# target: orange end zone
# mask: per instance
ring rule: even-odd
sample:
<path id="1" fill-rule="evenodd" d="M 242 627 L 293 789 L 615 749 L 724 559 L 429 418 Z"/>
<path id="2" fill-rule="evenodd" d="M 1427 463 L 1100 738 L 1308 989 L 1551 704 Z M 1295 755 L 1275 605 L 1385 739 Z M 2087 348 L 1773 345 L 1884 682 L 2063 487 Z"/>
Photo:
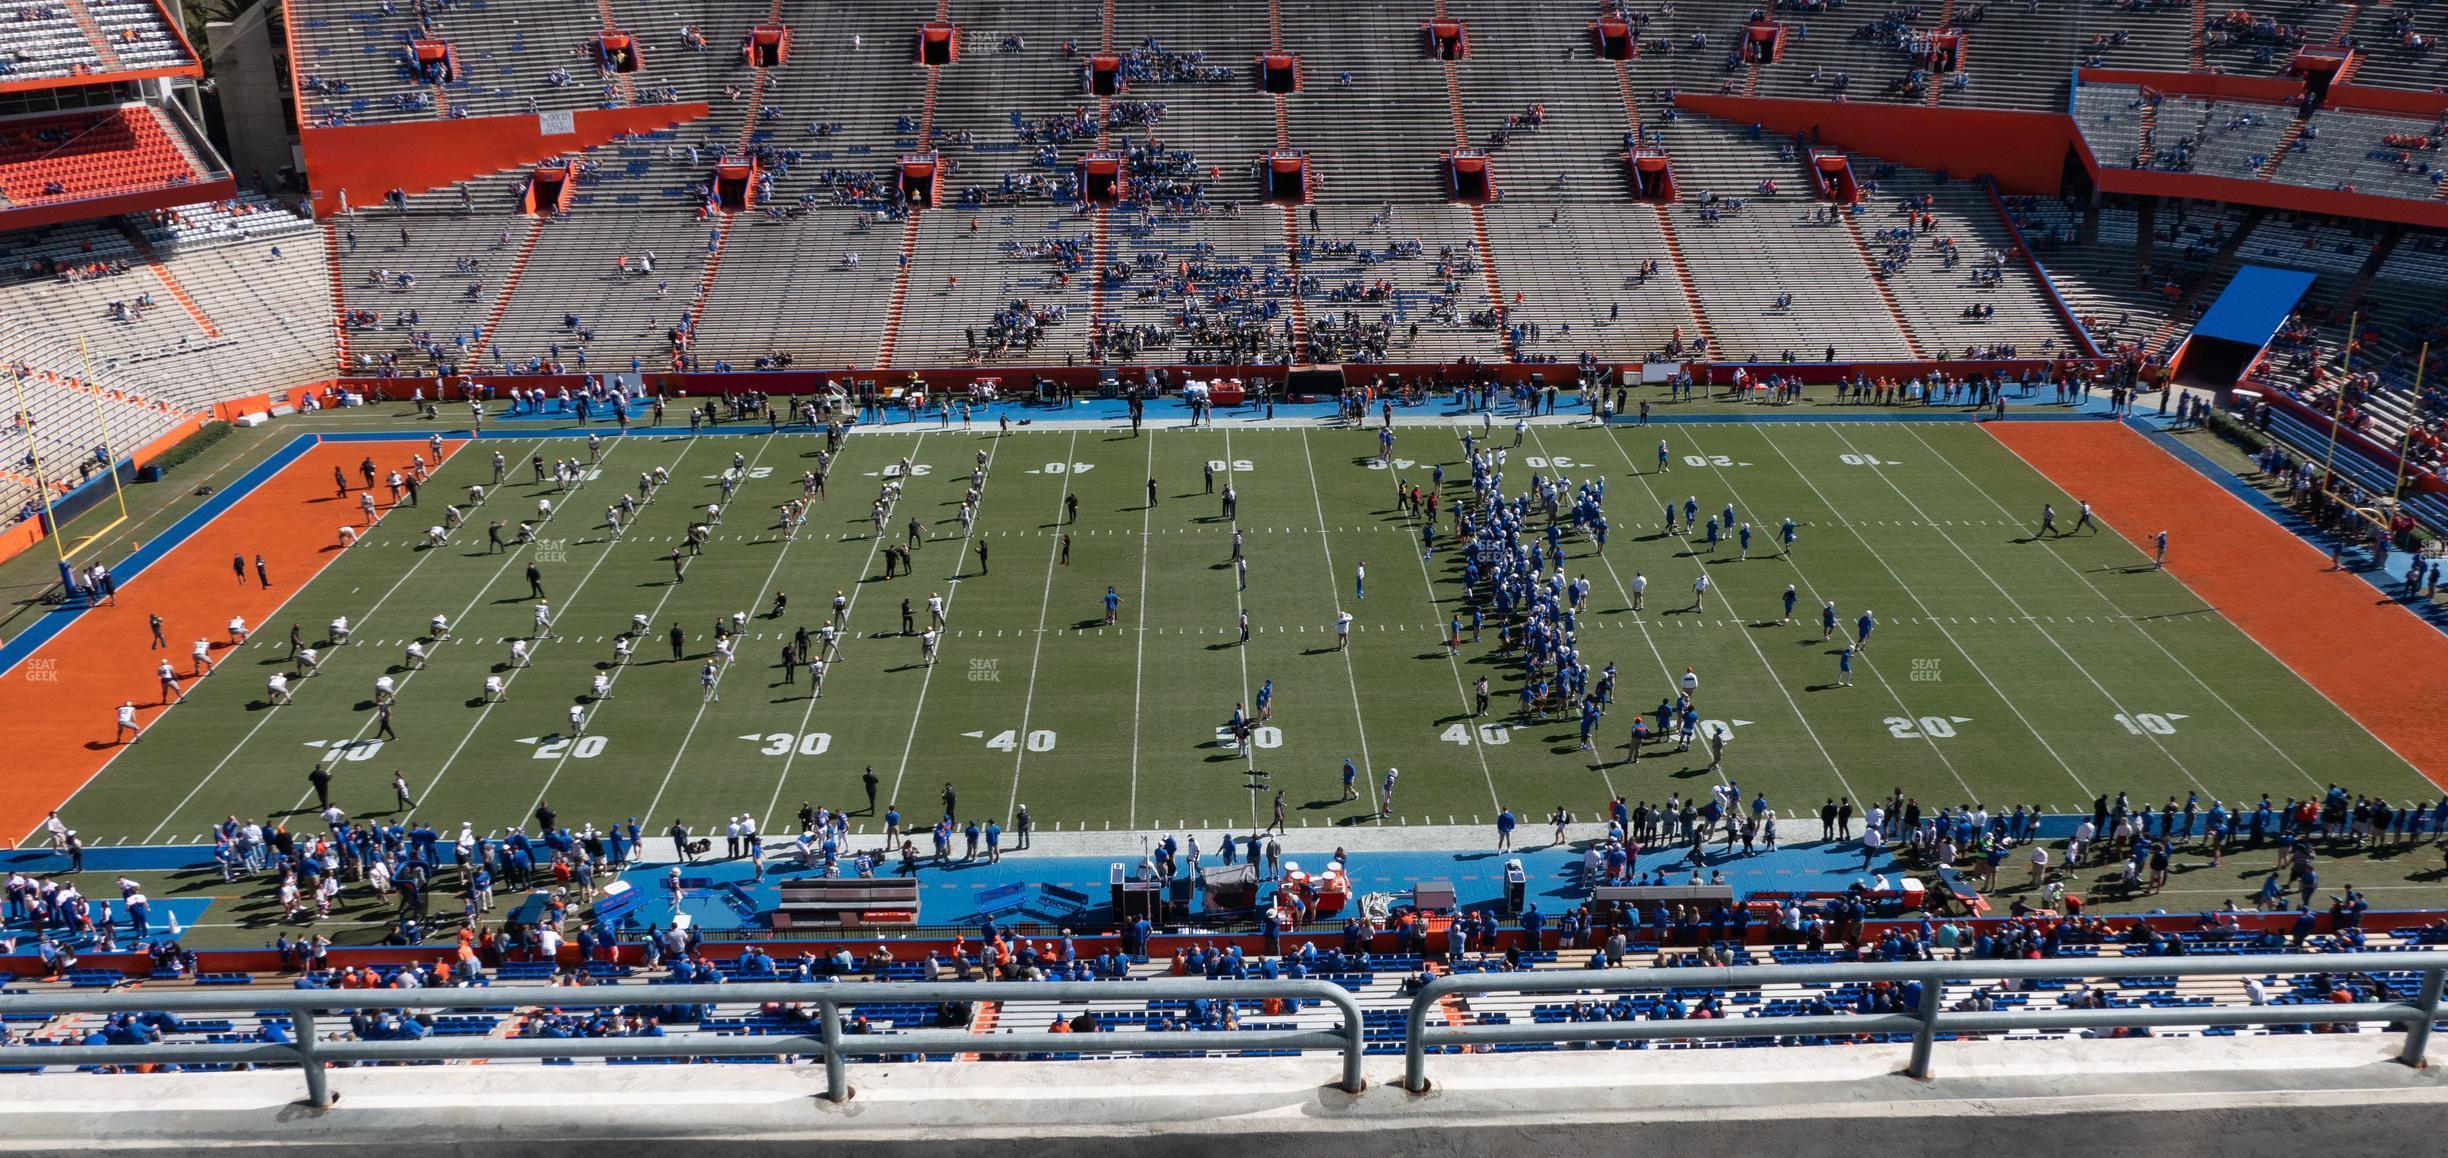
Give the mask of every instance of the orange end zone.
<path id="1" fill-rule="evenodd" d="M 316 445 L 133 578 L 117 584 L 117 605 L 92 608 L 21 664 L 13 677 L 0 682 L 0 719 L 9 720 L 13 774 L 0 780 L 0 833 L 11 839 L 39 828 L 46 817 L 95 776 L 120 749 L 112 740 L 115 709 L 133 699 L 142 726 L 164 711 L 155 667 L 167 657 L 186 684 L 195 639 L 213 639 L 215 652 L 227 649 L 227 621 L 238 616 L 260 629 L 289 597 L 315 578 L 339 554 L 337 527 L 362 522 L 354 493 L 363 486 L 356 467 L 369 456 L 386 472 L 427 448 L 422 440 L 392 442 L 329 442 Z M 167 648 L 151 649 L 148 615 L 161 614 Z M 351 498 L 336 498 L 333 470 L 348 472 Z M 254 575 L 253 560 L 260 553 L 272 583 L 267 588 Z M 249 562 L 243 584 L 232 573 L 232 558 L 243 554 Z M 464 443 L 445 442 L 445 460 Z M 388 514 L 377 491 L 377 519 Z"/>
<path id="2" fill-rule="evenodd" d="M 2090 501 L 2111 526 L 2148 553 L 2147 536 L 2165 528 L 2171 537 L 2168 570 L 2433 782 L 2448 788 L 2448 714 L 2441 710 L 2438 680 L 2404 679 L 2406 671 L 2448 672 L 2448 637 L 2391 601 L 2358 576 L 2328 570 L 2328 556 L 2122 424 L 2015 422 L 1982 424 L 1982 428 L 2058 485 Z M 2373 662 L 2385 641 L 2389 662 Z"/>

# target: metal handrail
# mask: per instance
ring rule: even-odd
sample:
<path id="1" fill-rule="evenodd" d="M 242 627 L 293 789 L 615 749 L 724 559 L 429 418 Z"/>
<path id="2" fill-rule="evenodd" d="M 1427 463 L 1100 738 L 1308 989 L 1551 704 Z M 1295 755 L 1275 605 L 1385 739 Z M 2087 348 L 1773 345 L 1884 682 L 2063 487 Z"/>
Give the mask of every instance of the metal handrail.
<path id="1" fill-rule="evenodd" d="M 1363 1019 L 1353 995 L 1336 984 L 1308 979 L 1228 980 L 1164 977 L 1106 982 L 763 982 L 708 985 L 520 986 L 345 990 L 264 990 L 251 988 L 0 996 L 0 1017 L 15 1014 L 280 1011 L 292 1017 L 293 1043 L 0 1046 L 0 1066 L 100 1066 L 150 1063 L 296 1065 L 304 1071 L 310 1106 L 331 1106 L 327 1069 L 330 1063 L 478 1059 L 757 1057 L 818 1056 L 826 1066 L 826 1099 L 839 1102 L 852 1096 L 845 1063 L 851 1058 L 933 1053 L 1125 1052 L 1139 1054 L 1233 1050 L 1334 1050 L 1343 1055 L 1342 1090 L 1362 1091 Z M 450 1009 L 488 1007 L 577 1009 L 679 1004 L 734 1005 L 769 1001 L 813 1006 L 818 1014 L 817 1035 L 718 1035 L 697 1033 L 661 1037 L 469 1039 L 384 1042 L 318 1040 L 316 1014 L 345 1011 Z M 1336 1029 L 1184 1031 L 1089 1035 L 1042 1032 L 974 1034 L 962 1030 L 846 1035 L 841 1008 L 881 1004 L 996 1001 L 1263 999 L 1273 996 L 1334 1005 L 1342 1023 Z"/>
<path id="2" fill-rule="evenodd" d="M 1937 1034 L 2119 1027 L 2382 1023 L 2406 1026 L 2406 1040 L 2397 1060 L 2421 1067 L 2432 1025 L 2440 1019 L 2443 985 L 2448 980 L 2448 950 L 2378 954 L 1975 960 L 1452 974 L 1428 981 L 1416 992 L 1405 1019 L 1405 1090 L 1426 1093 L 1425 1054 L 1430 1047 L 1536 1043 L 1912 1034 L 1914 1042 L 1906 1075 L 1929 1078 Z M 2253 1006 L 1971 1011 L 1943 1011 L 1944 983 L 2006 979 L 2299 974 L 2324 970 L 2335 972 L 2423 972 L 2420 990 L 2413 1001 L 2369 1004 L 2317 1003 Z M 1447 998 L 1498 993 L 1612 994 L 1683 989 L 1752 990 L 1775 984 L 1919 982 L 1919 1005 L 1914 1013 L 1578 1023 L 1429 1026 L 1428 1018 Z"/>

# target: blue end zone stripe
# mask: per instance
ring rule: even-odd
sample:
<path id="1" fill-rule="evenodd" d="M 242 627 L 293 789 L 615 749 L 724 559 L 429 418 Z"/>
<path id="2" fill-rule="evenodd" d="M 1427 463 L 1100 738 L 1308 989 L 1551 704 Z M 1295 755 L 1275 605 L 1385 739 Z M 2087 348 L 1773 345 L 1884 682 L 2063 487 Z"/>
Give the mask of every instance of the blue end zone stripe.
<path id="1" fill-rule="evenodd" d="M 320 438 L 313 434 L 301 434 L 266 460 L 238 478 L 111 568 L 114 580 L 124 585 L 185 541 L 210 522 L 310 450 Z M 14 638 L 0 645 L 0 676 L 3 676 L 72 624 L 88 610 L 82 606 L 62 606 L 49 611 Z"/>

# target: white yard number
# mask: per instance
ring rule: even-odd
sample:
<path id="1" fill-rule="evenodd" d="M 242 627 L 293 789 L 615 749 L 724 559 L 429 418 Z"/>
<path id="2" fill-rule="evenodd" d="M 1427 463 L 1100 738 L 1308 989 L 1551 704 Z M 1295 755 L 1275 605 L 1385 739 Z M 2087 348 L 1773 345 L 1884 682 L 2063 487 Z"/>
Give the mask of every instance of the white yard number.
<path id="1" fill-rule="evenodd" d="M 600 755 L 608 745 L 608 736 L 593 735 L 574 739 L 566 738 L 550 741 L 539 745 L 533 753 L 533 759 L 559 759 L 565 756 L 577 759 L 588 759 Z"/>
<path id="2" fill-rule="evenodd" d="M 1016 730 L 1004 730 L 986 741 L 986 747 L 1000 751 L 1015 752 L 1025 743 L 1026 750 L 1032 752 L 1047 752 L 1056 748 L 1056 732 L 1049 730 L 1033 730 L 1027 733 L 1024 742 Z"/>
<path id="3" fill-rule="evenodd" d="M 1228 471 L 1239 472 L 1249 472 L 1254 470 L 1253 463 L 1249 460 L 1240 460 L 1236 459 L 1229 462 L 1222 460 L 1209 460 L 1207 464 L 1208 469 L 1219 473 Z"/>
<path id="4" fill-rule="evenodd" d="M 371 759 L 378 753 L 386 742 L 378 739 L 369 741 L 351 740 L 333 741 L 326 744 L 318 742 L 311 745 L 337 754 L 338 758 L 353 761 L 363 761 Z"/>
<path id="5" fill-rule="evenodd" d="M 907 473 L 911 476 L 924 476 L 931 473 L 931 466 L 927 464 L 911 464 Z M 887 465 L 881 473 L 884 478 L 900 477 L 902 473 L 899 463 Z"/>
<path id="6" fill-rule="evenodd" d="M 1883 460 L 1874 455 L 1846 453 L 1839 456 L 1840 462 L 1845 465 L 1866 466 L 1899 465 L 1895 460 Z"/>
<path id="7" fill-rule="evenodd" d="M 1729 455 L 1710 455 L 1706 456 L 1693 454 L 1682 456 L 1688 467 L 1730 467 L 1736 465 Z"/>
<path id="8" fill-rule="evenodd" d="M 1525 457 L 1524 464 L 1531 469 L 1571 469 L 1585 465 L 1567 457 L 1558 456 L 1553 458 L 1533 457 Z"/>
<path id="9" fill-rule="evenodd" d="M 1085 474 L 1094 468 L 1094 464 L 1083 462 L 1066 463 L 1062 462 L 1051 462 L 1044 465 L 1041 473 L 1050 475 L 1071 474 Z M 914 471 L 914 473 L 923 473 L 923 471 Z"/>
<path id="10" fill-rule="evenodd" d="M 1280 729 L 1271 725 L 1261 725 L 1251 729 L 1250 740 L 1252 748 L 1270 749 L 1280 747 L 1283 739 Z M 1217 734 L 1219 741 L 1229 744 L 1232 739 L 1229 727 L 1218 727 Z"/>
<path id="11" fill-rule="evenodd" d="M 763 741 L 763 745 L 759 750 L 760 754 L 771 756 L 789 755 L 795 750 L 798 755 L 815 757 L 828 750 L 831 738 L 828 733 L 816 732 L 803 734 L 773 733 L 760 736 L 752 734 L 741 738 Z"/>
<path id="12" fill-rule="evenodd" d="M 763 479 L 771 476 L 775 468 L 768 466 L 752 466 L 746 472 L 746 478 L 751 479 Z"/>
<path id="13" fill-rule="evenodd" d="M 1482 724 L 1473 729 L 1470 725 L 1457 723 L 1450 726 L 1440 734 L 1440 739 L 1446 742 L 1467 746 L 1475 739 L 1484 745 L 1495 746 L 1507 744 L 1510 740 L 1510 730 L 1502 724 Z"/>
<path id="14" fill-rule="evenodd" d="M 2177 730 L 2172 720 L 2186 718 L 2181 715 L 2165 715 L 2154 713 L 2143 713 L 2131 715 L 2117 713 L 2111 717 L 2132 735 L 2174 735 Z"/>
<path id="15" fill-rule="evenodd" d="M 1930 716 L 1921 718 L 1917 721 L 1906 717 L 1888 717 L 1881 721 L 1887 725 L 1892 737 L 1905 740 L 1924 738 L 1937 739 L 1952 738 L 1957 734 L 1949 717 Z"/>

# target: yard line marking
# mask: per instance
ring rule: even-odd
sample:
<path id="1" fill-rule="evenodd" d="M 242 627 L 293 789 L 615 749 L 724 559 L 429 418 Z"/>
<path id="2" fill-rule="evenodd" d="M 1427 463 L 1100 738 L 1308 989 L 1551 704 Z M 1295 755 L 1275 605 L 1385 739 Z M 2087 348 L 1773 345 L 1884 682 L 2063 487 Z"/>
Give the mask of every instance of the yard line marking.
<path id="1" fill-rule="evenodd" d="M 522 817 L 530 815 L 545 802 L 550 789 L 572 758 L 575 745 L 565 749 L 541 785 L 536 798 L 527 811 L 517 814 Z M 660 621 L 662 611 L 669 599 L 680 587 L 681 583 L 677 580 L 666 584 L 654 607 L 646 616 L 650 631 L 653 624 Z M 634 654 L 631 662 L 620 665 L 610 674 L 606 699 L 616 687 L 619 681 L 635 664 Z M 772 436 L 768 435 L 748 464 L 753 468 L 760 462 L 770 445 Z M 602 703 L 602 699 L 594 699 L 588 706 L 585 720 L 590 726 Z M 785 538 L 781 550 L 777 553 L 776 564 L 777 568 L 782 554 L 787 553 L 791 540 Z M 692 556 L 683 561 L 682 574 L 696 562 L 701 556 Z M 757 600 L 751 600 L 751 608 L 762 601 L 762 590 Z M 760 832 L 766 831 L 760 818 Z M 681 750 L 685 753 L 686 743 L 684 739 Z M 718 673 L 718 685 L 721 675 L 727 672 Z M 760 633 L 758 637 L 761 641 L 765 637 Z M 682 454 L 687 454 L 684 447 Z"/>
<path id="2" fill-rule="evenodd" d="M 1474 706 L 1472 692 L 1462 673 L 1458 656 L 1450 652 L 1446 657 L 1456 685 L 1458 700 L 1466 711 Z M 1491 803 L 1499 810 L 1504 808 L 1500 793 L 1494 782 L 1492 770 L 1485 756 L 1483 744 L 1474 743 L 1469 745 L 1481 768 L 1491 794 Z M 1434 611 L 1436 604 L 1436 590 L 1433 577 L 1428 567 L 1425 555 L 1411 556 L 1421 572 L 1430 610 Z M 1407 509 L 1403 509 L 1403 517 L 1407 531 L 1412 527 L 1413 521 Z M 1403 551 L 1409 554 L 1406 544 Z"/>
<path id="3" fill-rule="evenodd" d="M 1966 792 L 1968 798 L 1977 799 L 1980 795 L 1975 792 L 1935 739 L 1924 735 L 1924 742 L 1941 764 Z M 1825 601 L 1798 562 L 1790 554 L 1778 556 L 1791 568 L 1796 580 L 1796 587 L 1816 604 L 1824 605 Z M 1918 718 L 1918 714 L 1905 706 L 1903 698 L 1877 666 L 1864 662 L 1864 666 L 1903 713 Z M 1721 486 L 1725 486 L 1729 497 L 1737 504 L 1744 507 L 1751 507 L 1750 503 L 1744 501 L 1738 489 L 1733 484 L 1725 469 L 1711 467 Z M 1837 521 L 1837 525 L 1851 529 L 1853 521 L 1844 518 L 1830 505 L 1826 504 L 1824 493 L 1818 496 Z M 1662 498 L 1648 484 L 1645 476 L 1639 474 L 1636 464 L 1631 466 L 1633 473 L 1651 495 L 1654 502 Z M 1852 643 L 1852 635 L 1840 625 L 1837 633 L 1839 637 Z M 1633 464 L 1629 454 L 1618 440 L 1617 447 L 1629 465 Z M 1866 798 L 1854 793 L 1854 798 L 1866 802 Z M 1844 779 L 1839 772 L 1840 784 Z M 1787 459 L 1788 466 L 1792 466 L 1791 460 Z"/>
<path id="4" fill-rule="evenodd" d="M 1946 625 L 1938 623 L 1934 614 L 1917 593 L 1859 531 L 1848 528 L 1867 554 L 1885 570 L 1902 593 L 1914 602 L 1948 642 L 2042 747 L 2061 767 L 2084 796 L 2095 795 L 2092 791 L 2021 710 L 2003 691 L 1969 653 Z M 1835 509 L 1811 475 L 1801 469 L 1765 429 L 1758 431 L 1758 437 L 1775 452 L 1830 510 Z M 1883 686 L 1887 684 L 1882 669 L 1874 664 L 1866 664 L 1880 680 Z M 1974 800 L 1980 796 L 1966 784 L 1966 790 Z M 1842 431 L 1836 431 L 1837 437 L 1843 441 Z M 1936 750 L 1936 742 L 1931 740 L 1932 749 Z M 1850 449 L 1852 444 L 1846 440 L 1845 445 Z"/>
<path id="5" fill-rule="evenodd" d="M 424 786 L 420 799 L 401 820 L 412 818 L 434 797 L 436 789 L 495 708 L 506 699 L 508 689 L 520 673 L 532 669 L 537 655 L 541 650 L 540 646 L 531 650 L 529 664 L 511 670 L 503 679 L 504 695 L 481 707 L 476 719 L 449 755 L 437 768 Z M 572 589 L 562 614 L 567 615 L 567 609 L 576 606 L 576 595 L 616 550 L 618 543 L 606 543 L 603 550 Z M 702 440 L 692 438 L 685 444 L 671 466 L 676 468 Z M 512 824 L 524 824 L 524 816 L 513 819 Z"/>
<path id="6" fill-rule="evenodd" d="M 1050 606 L 1051 589 L 1060 552 L 1059 539 L 1049 554 L 1027 686 L 1025 690 L 1020 732 L 1023 737 L 1028 736 L 1036 680 L 1046 632 L 1046 619 Z M 1013 779 L 1007 807 L 1003 815 L 1007 819 L 1014 817 L 1019 803 L 1020 777 L 1028 745 L 1023 743 L 1013 747 Z M 1071 495 L 1069 483 L 1076 475 L 1067 469 L 1062 474 L 1061 492 L 1056 501 L 1054 514 L 1058 522 L 1062 516 L 1064 500 Z M 1074 430 L 1066 452 L 1065 462 L 1075 462 L 1078 432 Z"/>
<path id="7" fill-rule="evenodd" d="M 2268 746 L 2292 767 L 2296 769 L 2312 785 L 2319 787 L 2323 782 L 2311 774 L 2287 752 L 2279 746 L 2250 719 L 2221 695 L 2205 680 L 2154 635 L 2128 615 L 2124 617 L 2147 639 L 2182 670 L 2207 694 L 2256 737 Z M 2083 581 L 2086 586 L 2113 608 L 2118 605 L 2080 568 L 2053 552 L 2049 553 L 2065 567 Z M 1992 438 L 1991 442 L 1995 442 L 2013 456 L 2036 476 L 2055 485 L 2045 473 L 2041 472 L 2002 440 Z M 1989 500 L 1991 504 L 1997 508 L 2001 514 L 2012 515 L 2011 510 L 1995 497 L 1976 483 L 1972 483 L 1973 490 Z M 2260 649 L 2282 668 L 2293 674 L 2289 668 L 2272 653 L 2260 645 L 2258 640 L 2253 640 L 2256 647 Z M 2198 598 L 2198 593 L 2194 592 L 2171 572 L 2161 572 Z M 1939 460 L 1944 462 L 1969 484 L 1972 480 L 1941 455 Z M 2237 627 L 2237 633 L 2248 639 L 2252 639 L 2251 635 Z M 2195 618 L 2190 615 L 2184 617 L 2184 622 L 2194 622 Z M 1921 440 L 1921 436 L 1915 431 L 1915 439 Z M 2095 519 L 2104 523 L 2104 520 L 2095 515 Z M 2202 600 L 2205 607 L 2208 605 L 2207 600 Z M 2054 622 L 2056 618 L 2052 616 L 2049 621 Z M 2349 714 L 2348 719 L 2354 719 Z M 2312 689 L 2317 693 L 2319 689 Z M 1922 440 L 1927 445 L 1926 440 Z"/>
<path id="8" fill-rule="evenodd" d="M 791 780 L 791 764 L 798 762 L 798 744 L 791 744 L 791 752 L 782 752 L 781 773 L 774 777 L 774 796 L 756 820 L 756 831 L 769 832 L 775 828 L 771 823 L 776 808 L 781 808 L 781 791 Z M 860 635 L 849 629 L 849 618 L 859 610 L 859 595 L 867 595 L 867 583 L 852 583 L 847 605 L 842 605 L 842 628 L 835 638 L 835 663 L 840 660 L 841 650 Z M 876 564 L 876 552 L 884 548 L 884 533 L 867 535 L 867 561 L 859 564 L 859 577 L 863 580 Z M 808 709 L 798 713 L 798 734 L 808 734 L 808 725 L 815 720 L 815 695 L 808 695 Z M 930 431 L 918 431 L 918 438 L 911 444 L 910 463 L 915 463 Z M 835 460 L 835 468 L 840 468 L 840 460 Z"/>
<path id="9" fill-rule="evenodd" d="M 2092 671 L 2073 656 L 2049 629 L 2034 623 L 2033 627 L 2113 709 L 2125 710 L 2125 706 L 2100 681 Z M 2017 614 L 2024 614 L 2023 606 L 1954 536 L 1942 534 L 1943 539 L 1987 582 L 2000 594 Z M 2191 770 L 2188 765 L 2162 742 L 2157 735 L 2145 731 L 2145 738 L 2205 795 L 2216 795 Z M 1896 483 L 1887 471 L 1881 470 L 1873 473 L 1919 514 L 1928 517 L 1911 493 Z M 1850 450 L 1859 451 L 1841 431 L 1837 437 Z M 2010 703 L 2019 718 L 2022 713 Z"/>
<path id="10" fill-rule="evenodd" d="M 1235 652 L 1240 665 L 1239 704 L 1248 705 L 1251 699 L 1246 646 L 1235 646 Z M 1255 741 L 1243 746 L 1242 755 L 1245 767 L 1245 786 L 1249 780 L 1249 774 L 1255 773 Z M 1237 625 L 1239 616 L 1246 613 L 1245 595 L 1236 572 L 1234 580 Z M 1250 821 L 1254 827 L 1258 822 L 1257 788 L 1248 788 Z M 1229 463 L 1232 459 L 1229 427 L 1224 432 L 1224 458 Z M 1246 717 L 1246 721 L 1253 730 L 1258 723 L 1253 715 Z M 1238 528 L 1236 503 L 1232 528 Z M 1229 476 L 1225 485 L 1231 489 Z"/>
<path id="11" fill-rule="evenodd" d="M 929 665 L 922 677 L 920 689 L 913 705 L 912 718 L 902 757 L 896 771 L 889 799 L 899 800 L 900 791 L 914 747 L 916 735 L 921 721 L 926 694 L 930 686 L 935 665 Z M 956 577 L 948 582 L 944 598 L 947 623 L 952 605 L 957 596 L 961 580 Z M 999 440 L 989 446 L 985 470 L 990 483 L 992 478 L 992 464 L 1000 449 Z M 955 573 L 957 577 L 962 564 L 962 550 L 966 545 L 966 532 L 960 546 L 955 547 Z M 981 518 L 985 494 L 981 493 L 978 505 Z"/>
<path id="12" fill-rule="evenodd" d="M 1134 701 L 1132 732 L 1128 817 L 1129 827 L 1136 829 L 1136 804 L 1139 779 L 1140 747 L 1144 670 L 1144 641 L 1146 633 L 1146 599 L 1151 553 L 1149 549 L 1149 532 L 1153 509 L 1151 505 L 1143 507 L 1143 525 L 1138 536 L 1142 549 L 1142 564 L 1135 612 L 1137 623 L 1132 633 L 1135 638 Z M 1155 439 L 1150 437 L 1147 449 L 1146 477 L 1153 478 Z"/>
<path id="13" fill-rule="evenodd" d="M 1339 595 L 1341 577 L 1334 564 L 1330 535 L 1324 530 L 1322 495 L 1315 473 L 1314 460 L 1306 428 L 1302 428 L 1302 449 L 1320 529 L 1319 533 L 1328 576 L 1327 587 L 1337 615 L 1343 613 Z M 1343 656 L 1354 709 L 1354 718 L 1363 767 L 1360 779 L 1367 784 L 1373 811 L 1383 809 L 1378 773 L 1369 754 L 1365 725 L 1358 695 L 1356 673 L 1348 652 L 1344 651 Z"/>
<path id="14" fill-rule="evenodd" d="M 276 715 L 268 705 L 261 713 L 261 718 L 257 722 L 236 745 L 232 746 L 204 777 L 200 778 L 196 783 L 171 811 L 150 831 L 141 843 L 150 844 L 176 817 L 178 812 L 188 804 L 234 759 L 238 752 L 244 749 L 254 738 Z M 362 624 L 371 618 L 413 575 L 415 571 L 437 553 L 429 550 L 419 552 L 416 561 L 406 568 L 390 588 L 369 607 L 363 616 L 358 617 L 358 622 Z M 288 602 L 311 586 L 310 582 L 300 585 L 291 591 L 274 610 L 271 616 L 267 617 L 266 622 L 278 618 L 280 609 L 287 606 Z M 395 503 L 390 508 L 384 508 L 377 518 L 378 524 L 399 506 Z M 260 646 L 265 642 L 259 634 L 254 641 L 254 646 Z M 88 785 L 101 778 L 98 770 L 94 777 L 87 781 Z M 364 734 L 365 726 L 360 726 L 359 738 Z M 437 472 L 442 463 L 438 462 L 434 468 Z M 67 805 L 64 801 L 60 808 L 64 811 Z M 400 686 L 405 686 L 405 678 L 400 681 Z M 472 444 L 462 443 L 461 448 Z M 540 447 L 544 444 L 540 441 L 536 444 Z M 509 562 L 507 558 L 504 563 L 505 568 Z M 472 608 L 475 604 L 471 602 L 468 607 Z M 448 462 L 447 456 L 442 462 Z M 500 575 L 497 570 L 496 579 Z M 301 685 L 306 681 L 298 681 Z M 357 589 L 352 588 L 352 594 Z M 555 514 L 560 508 L 556 507 Z"/>

